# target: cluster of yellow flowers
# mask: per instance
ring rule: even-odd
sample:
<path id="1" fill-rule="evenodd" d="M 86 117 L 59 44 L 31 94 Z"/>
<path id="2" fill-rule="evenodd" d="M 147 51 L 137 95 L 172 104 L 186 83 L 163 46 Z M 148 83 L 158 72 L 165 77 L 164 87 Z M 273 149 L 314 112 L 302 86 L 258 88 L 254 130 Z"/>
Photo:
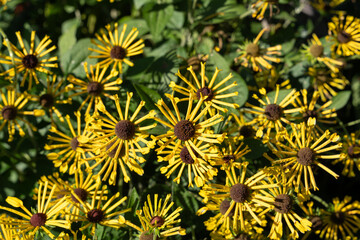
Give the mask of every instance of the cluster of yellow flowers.
<path id="1" fill-rule="evenodd" d="M 336 123 L 336 110 L 331 108 L 331 97 L 337 94 L 333 88 L 343 89 L 348 82 L 340 72 L 343 63 L 337 57 L 360 53 L 359 18 L 338 16 L 329 25 L 329 37 L 335 44 L 331 47 L 332 57 L 325 56 L 324 46 L 315 34 L 302 51 L 313 67 L 309 67 L 309 75 L 314 78 L 314 92 L 291 90 L 284 96 L 280 97 L 280 88 L 290 89 L 289 80 L 277 85 L 279 77 L 270 62 L 278 63 L 281 59 L 270 55 L 280 55 L 281 45 L 262 49 L 258 42 L 267 29 L 262 30 L 255 40 L 240 47 L 241 54 L 237 59 L 246 67 L 251 67 L 260 81 L 258 91 L 237 114 L 231 113 L 225 122 L 224 116 L 230 109 L 238 109 L 239 105 L 231 100 L 239 94 L 233 90 L 237 85 L 230 74 L 219 80 L 218 76 L 220 71 L 217 67 L 210 78 L 205 69 L 206 64 L 202 61 L 197 72 L 192 65 L 187 68 L 189 78 L 177 71 L 180 82 L 171 82 L 169 86 L 173 91 L 155 104 L 158 110 L 144 111 L 145 102 L 135 103 L 135 110 L 131 113 L 133 92 L 126 92 L 125 96 L 118 95 L 122 83 L 123 63 L 133 67 L 129 57 L 142 53 L 145 46 L 142 39 L 135 41 L 139 33 L 135 27 L 126 35 L 126 24 L 120 32 L 116 23 L 112 31 L 109 24 L 93 42 L 96 47 L 89 49 L 99 55 L 90 56 L 101 60 L 98 64 L 89 66 L 84 62 L 85 79 L 79 79 L 72 75 L 60 80 L 48 68 L 58 68 L 57 57 L 46 57 L 55 47 L 46 35 L 35 48 L 35 31 L 31 32 L 30 49 L 26 49 L 20 33 L 16 33 L 21 49 L 5 40 L 4 44 L 11 54 L 1 59 L 0 63 L 13 66 L 0 74 L 8 77 L 11 84 L 4 93 L 1 89 L 0 116 L 0 131 L 7 126 L 8 141 L 13 141 L 17 129 L 21 137 L 25 135 L 21 121 L 36 130 L 23 115 L 44 116 L 45 110 L 24 110 L 30 100 L 36 102 L 48 111 L 52 120 L 48 142 L 44 147 L 48 157 L 60 173 L 69 173 L 74 179 L 74 183 L 63 180 L 59 173 L 41 177 L 33 197 L 38 207 L 31 211 L 16 197 L 7 197 L 6 202 L 14 208 L 1 205 L 0 209 L 18 216 L 0 215 L 1 239 L 35 239 L 43 232 L 53 239 L 87 239 L 86 230 L 94 237 L 97 225 L 118 229 L 128 227 L 135 229 L 140 240 L 161 239 L 175 235 L 185 235 L 186 230 L 179 226 L 181 206 L 172 211 L 171 193 L 161 200 L 157 194 L 149 195 L 142 209 L 136 211 L 140 226 L 127 220 L 123 215 L 132 210 L 123 205 L 128 198 L 117 193 L 111 196 L 105 182 L 115 186 L 120 175 L 125 183 L 131 182 L 131 171 L 139 175 L 145 174 L 142 166 L 146 159 L 145 155 L 155 148 L 161 173 L 170 178 L 175 171 L 173 181 L 179 184 L 186 174 L 188 187 L 201 188 L 199 193 L 205 205 L 197 211 L 198 216 L 210 211 L 215 215 L 204 222 L 213 239 L 280 239 L 285 236 L 291 239 L 299 238 L 299 233 L 303 233 L 305 239 L 313 232 L 321 238 L 330 239 L 354 237 L 360 228 L 360 203 L 347 197 L 342 201 L 334 198 L 332 210 L 314 211 L 310 196 L 317 189 L 315 169 L 320 168 L 334 177 L 340 177 L 328 166 L 328 160 L 344 165 L 343 175 L 354 176 L 354 164 L 360 171 L 360 131 L 344 136 L 341 144 L 339 135 L 323 128 L 328 124 Z M 258 139 L 268 146 L 270 153 L 263 154 L 271 166 L 263 168 L 250 168 L 251 163 L 246 160 L 246 154 L 253 150 L 246 145 L 247 139 Z M 47 73 L 46 92 L 38 97 L 18 90 L 26 85 L 28 90 L 41 83 L 36 72 Z M 70 104 L 74 96 L 86 96 L 73 116 L 63 116 L 57 105 Z M 259 1 L 253 7 L 265 2 L 253 15 L 261 19 L 268 5 L 273 6 L 277 1 Z M 158 125 L 166 127 L 164 134 L 154 135 L 147 133 Z M 61 130 L 54 120 L 54 113 L 59 120 L 67 125 L 68 131 Z M 54 227 L 62 228 L 64 232 L 56 236 L 50 231 Z M 22 74 L 20 86 L 16 82 L 18 74 Z M 214 128 L 224 122 L 223 129 Z M 273 95 L 268 94 L 268 90 L 275 90 Z M 82 226 L 74 227 L 78 222 Z"/>

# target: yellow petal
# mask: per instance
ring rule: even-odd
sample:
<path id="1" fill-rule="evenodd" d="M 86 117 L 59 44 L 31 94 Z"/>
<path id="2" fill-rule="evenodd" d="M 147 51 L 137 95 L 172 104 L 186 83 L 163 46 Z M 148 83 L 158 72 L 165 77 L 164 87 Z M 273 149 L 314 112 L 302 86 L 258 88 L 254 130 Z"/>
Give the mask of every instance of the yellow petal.
<path id="1" fill-rule="evenodd" d="M 8 196 L 6 200 L 7 203 L 14 207 L 19 207 L 23 206 L 23 202 L 19 199 L 15 197 Z"/>

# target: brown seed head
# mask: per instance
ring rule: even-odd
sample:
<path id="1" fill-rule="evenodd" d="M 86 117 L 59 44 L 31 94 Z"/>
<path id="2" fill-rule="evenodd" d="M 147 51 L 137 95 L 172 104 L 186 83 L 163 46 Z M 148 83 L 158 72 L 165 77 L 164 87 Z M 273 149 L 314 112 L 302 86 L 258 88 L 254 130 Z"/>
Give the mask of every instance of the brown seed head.
<path id="1" fill-rule="evenodd" d="M 297 154 L 297 160 L 301 165 L 306 166 L 310 166 L 312 164 L 315 159 L 315 153 L 312 149 L 308 147 L 304 147 L 299 150 Z"/>
<path id="2" fill-rule="evenodd" d="M 174 133 L 176 137 L 182 141 L 186 141 L 194 137 L 196 129 L 195 128 L 194 124 L 188 120 L 181 120 L 175 125 L 174 129 Z"/>
<path id="3" fill-rule="evenodd" d="M 121 60 L 125 58 L 127 54 L 127 50 L 119 46 L 115 46 L 111 49 L 110 54 L 111 58 L 113 59 L 117 59 Z"/>
<path id="4" fill-rule="evenodd" d="M 225 199 L 221 202 L 220 207 L 220 212 L 222 215 L 226 215 L 225 214 L 228 210 L 231 204 L 231 201 L 227 199 Z M 233 207 L 233 209 L 229 212 L 228 217 L 232 217 L 234 215 L 235 211 L 235 207 Z"/>
<path id="5" fill-rule="evenodd" d="M 303 114 L 303 118 L 306 123 L 310 117 L 315 118 L 316 120 L 317 116 L 317 112 L 314 110 L 306 110 Z"/>
<path id="6" fill-rule="evenodd" d="M 339 212 L 335 212 L 331 214 L 330 218 L 331 222 L 332 222 L 337 225 L 341 225 L 345 222 L 346 214 L 343 212 L 337 211 Z"/>
<path id="7" fill-rule="evenodd" d="M 275 199 L 274 205 L 275 207 L 275 211 L 283 214 L 288 213 L 292 208 L 292 200 L 290 196 L 286 194 L 279 194 Z"/>
<path id="8" fill-rule="evenodd" d="M 245 185 L 241 183 L 240 183 L 233 185 L 230 190 L 230 195 L 231 199 L 238 203 L 243 203 L 249 198 L 250 194 L 250 188 Z"/>
<path id="9" fill-rule="evenodd" d="M 22 60 L 22 64 L 23 64 L 25 68 L 32 69 L 36 68 L 37 64 L 38 64 L 38 60 L 36 56 L 32 54 L 31 54 L 24 56 L 24 58 Z"/>
<path id="10" fill-rule="evenodd" d="M 85 190 L 81 188 L 77 188 L 73 190 L 75 191 L 74 192 L 78 197 L 81 201 L 85 202 L 87 198 L 88 194 L 89 193 Z M 72 200 L 76 203 L 80 203 L 79 202 L 75 196 L 73 195 L 71 195 Z"/>
<path id="11" fill-rule="evenodd" d="M 204 98 L 205 98 L 204 101 L 211 101 L 213 99 L 214 95 L 213 91 L 209 88 L 206 85 L 205 87 L 198 89 L 197 93 L 196 94 L 197 98 L 200 99 L 201 97 L 201 93 Z M 207 98 L 204 97 L 208 96 L 207 97 Z"/>
<path id="12" fill-rule="evenodd" d="M 93 96 L 97 96 L 101 95 L 101 94 L 104 89 L 104 88 L 102 84 L 98 82 L 92 81 L 93 82 L 89 82 L 87 86 L 87 90 L 88 94 Z"/>
<path id="13" fill-rule="evenodd" d="M 359 148 L 359 145 L 358 144 L 354 144 L 354 145 L 349 146 L 347 150 L 348 156 L 353 159 L 356 158 L 360 158 L 360 151 L 359 153 L 355 153 L 354 148 Z"/>
<path id="14" fill-rule="evenodd" d="M 222 160 L 226 163 L 228 163 L 234 161 L 235 161 L 235 156 L 233 155 L 226 155 L 224 156 L 223 156 Z"/>
<path id="15" fill-rule="evenodd" d="M 242 233 L 238 235 L 232 240 L 250 240 L 251 239 L 250 236 L 244 233 Z"/>
<path id="16" fill-rule="evenodd" d="M 150 224 L 154 227 L 161 227 L 164 223 L 165 221 L 162 217 L 158 216 L 154 216 L 150 221 Z"/>
<path id="17" fill-rule="evenodd" d="M 46 214 L 42 213 L 37 213 L 33 215 L 32 216 L 30 219 L 30 224 L 34 227 L 39 227 L 44 226 L 47 220 L 47 218 Z"/>
<path id="18" fill-rule="evenodd" d="M 116 147 L 106 155 L 110 156 L 108 157 L 114 158 L 116 154 L 117 148 L 118 150 L 119 144 L 118 147 Z M 120 151 L 119 156 L 119 157 L 123 157 L 125 154 L 125 148 L 123 145 Z M 115 142 L 115 141 L 111 143 L 106 146 L 106 151 L 112 147 Z"/>
<path id="19" fill-rule="evenodd" d="M 344 31 L 340 31 L 342 32 L 339 32 L 337 36 L 337 40 L 341 43 L 349 43 L 347 42 L 351 41 L 351 34 L 348 33 Z"/>
<path id="20" fill-rule="evenodd" d="M 322 227 L 323 222 L 321 218 L 318 216 L 314 216 L 310 218 L 310 222 L 312 223 L 311 230 L 314 231 L 320 230 Z"/>
<path id="21" fill-rule="evenodd" d="M 79 147 L 80 144 L 78 140 L 77 141 L 77 137 L 75 137 L 70 141 L 70 145 L 73 150 L 76 151 L 77 147 Z"/>
<path id="22" fill-rule="evenodd" d="M 49 108 L 53 106 L 55 101 L 54 96 L 50 94 L 44 94 L 40 96 L 40 102 L 41 106 L 46 107 L 44 108 Z"/>
<path id="23" fill-rule="evenodd" d="M 315 44 L 311 46 L 309 50 L 312 56 L 316 58 L 324 56 L 323 55 L 324 47 L 320 45 Z"/>
<path id="24" fill-rule="evenodd" d="M 104 212 L 102 210 L 98 209 L 92 209 L 94 210 L 90 210 L 87 214 L 87 217 L 88 221 L 93 223 L 97 223 L 101 222 L 104 219 L 105 215 L 104 217 Z"/>
<path id="25" fill-rule="evenodd" d="M 283 115 L 283 111 L 282 107 L 276 104 L 268 104 L 265 109 L 265 113 L 264 113 L 268 120 L 273 121 L 279 120 L 282 116 Z"/>
<path id="26" fill-rule="evenodd" d="M 250 138 L 255 136 L 255 131 L 251 126 L 247 125 L 244 125 L 240 127 L 239 134 L 245 138 Z"/>
<path id="27" fill-rule="evenodd" d="M 258 44 L 254 43 L 249 43 L 251 44 L 248 44 L 245 50 L 248 56 L 249 55 L 253 57 L 258 57 L 260 54 L 260 49 Z"/>
<path id="28" fill-rule="evenodd" d="M 183 162 L 187 164 L 193 164 L 195 162 L 186 146 L 185 146 L 181 149 L 180 154 L 180 158 L 182 161 Z M 198 156 L 199 158 L 199 154 L 195 151 L 194 150 L 193 148 L 192 150 L 197 158 Z"/>
<path id="29" fill-rule="evenodd" d="M 16 118 L 17 114 L 17 109 L 13 106 L 4 106 L 1 112 L 2 116 L 4 119 L 5 120 L 14 120 Z"/>
<path id="30" fill-rule="evenodd" d="M 136 128 L 134 123 L 128 120 L 122 120 L 118 122 L 115 127 L 115 132 L 118 138 L 122 139 L 123 140 L 128 140 L 132 139 L 135 135 L 135 132 Z"/>

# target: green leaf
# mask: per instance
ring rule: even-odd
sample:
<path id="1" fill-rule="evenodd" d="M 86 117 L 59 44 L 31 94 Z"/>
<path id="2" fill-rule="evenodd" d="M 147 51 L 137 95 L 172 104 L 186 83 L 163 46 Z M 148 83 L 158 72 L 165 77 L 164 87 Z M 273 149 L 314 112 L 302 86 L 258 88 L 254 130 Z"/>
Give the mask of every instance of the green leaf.
<path id="1" fill-rule="evenodd" d="M 137 93 L 140 97 L 142 100 L 146 102 L 145 107 L 149 110 L 157 109 L 154 103 L 158 101 L 161 97 L 159 93 L 158 92 L 147 87 L 143 85 L 139 84 L 133 84 L 134 88 L 135 88 Z"/>
<path id="2" fill-rule="evenodd" d="M 183 12 L 178 11 L 174 11 L 172 16 L 167 24 L 167 27 L 174 29 L 181 29 L 183 27 L 185 20 L 185 13 Z"/>
<path id="3" fill-rule="evenodd" d="M 229 91 L 234 92 L 238 92 L 238 95 L 230 98 L 229 99 L 227 102 L 230 102 L 235 103 L 239 105 L 239 107 L 242 107 L 246 102 L 248 98 L 248 92 L 249 94 L 248 88 L 245 82 L 242 77 L 238 74 L 234 72 L 233 71 L 233 76 L 235 76 L 228 81 L 231 82 L 236 81 L 237 83 L 237 85 L 229 90 Z M 235 109 L 231 108 L 229 108 L 229 110 L 237 114 L 238 113 Z"/>
<path id="4" fill-rule="evenodd" d="M 73 72 L 76 68 L 84 68 L 81 65 L 91 53 L 91 51 L 87 49 L 91 46 L 91 42 L 89 38 L 85 38 L 78 41 L 67 53 L 62 56 L 60 56 L 60 64 L 61 68 L 65 74 L 65 75 Z"/>
<path id="5" fill-rule="evenodd" d="M 346 105 L 349 100 L 351 95 L 351 91 L 349 90 L 345 91 L 343 91 L 337 92 L 339 93 L 330 100 L 332 100 L 332 104 L 328 107 L 331 108 L 336 108 L 334 109 L 339 110 L 341 109 Z"/>
<path id="6" fill-rule="evenodd" d="M 150 29 L 153 39 L 154 42 L 159 42 L 162 38 L 162 33 L 166 25 L 172 16 L 174 11 L 174 6 L 169 4 L 164 4 L 148 3 L 143 6 L 142 12 L 144 17 Z"/>
<path id="7" fill-rule="evenodd" d="M 131 212 L 134 217 L 137 209 L 138 209 L 140 202 L 140 198 L 136 190 L 136 188 L 132 188 L 131 191 L 128 201 L 128 203 L 127 208 L 131 208 Z"/>
<path id="8" fill-rule="evenodd" d="M 121 32 L 123 28 L 123 24 L 127 24 L 127 29 L 125 35 L 127 35 L 132 29 L 134 26 L 139 32 L 139 36 L 143 36 L 145 34 L 149 32 L 149 28 L 145 20 L 143 19 L 133 19 L 133 18 L 129 16 L 124 16 L 126 17 L 121 18 L 119 22 L 119 28 L 118 26 L 119 32 Z M 139 38 L 138 36 L 137 39 L 134 40 L 134 44 Z"/>

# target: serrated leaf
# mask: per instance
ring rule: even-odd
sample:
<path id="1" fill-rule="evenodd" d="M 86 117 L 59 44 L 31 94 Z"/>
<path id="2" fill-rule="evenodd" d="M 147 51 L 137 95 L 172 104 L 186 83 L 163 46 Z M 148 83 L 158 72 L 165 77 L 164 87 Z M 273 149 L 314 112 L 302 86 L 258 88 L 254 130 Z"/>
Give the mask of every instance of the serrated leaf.
<path id="1" fill-rule="evenodd" d="M 336 108 L 334 109 L 339 110 L 341 109 L 346 105 L 349 100 L 351 95 L 351 91 L 349 90 L 345 91 L 343 91 L 337 92 L 339 93 L 330 100 L 332 100 L 332 104 L 328 107 L 331 108 Z"/>

